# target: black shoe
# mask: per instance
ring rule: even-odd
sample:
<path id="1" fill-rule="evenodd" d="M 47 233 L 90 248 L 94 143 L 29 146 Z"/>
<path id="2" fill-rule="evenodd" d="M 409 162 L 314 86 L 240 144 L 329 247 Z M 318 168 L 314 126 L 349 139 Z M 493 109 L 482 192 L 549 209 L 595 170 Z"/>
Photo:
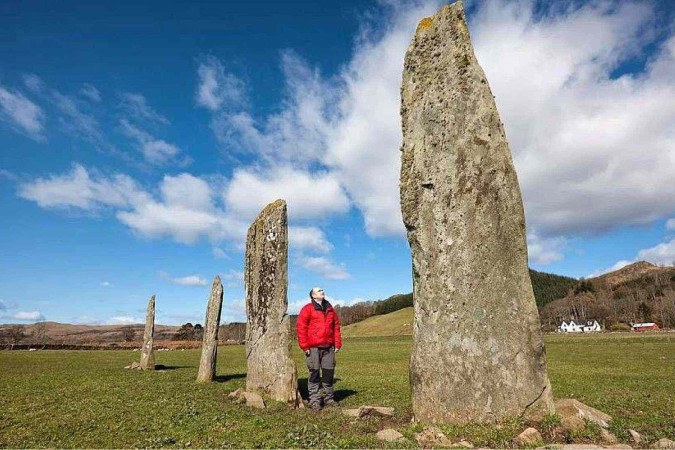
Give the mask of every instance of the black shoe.
<path id="1" fill-rule="evenodd" d="M 322 410 L 320 403 L 310 403 L 309 407 L 311 410 L 317 412 Z"/>

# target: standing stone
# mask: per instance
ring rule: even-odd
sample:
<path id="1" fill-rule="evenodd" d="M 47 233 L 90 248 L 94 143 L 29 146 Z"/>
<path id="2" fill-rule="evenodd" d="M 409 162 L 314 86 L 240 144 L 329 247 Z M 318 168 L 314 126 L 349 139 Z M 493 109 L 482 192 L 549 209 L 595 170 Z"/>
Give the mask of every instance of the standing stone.
<path id="1" fill-rule="evenodd" d="M 216 371 L 217 345 L 217 336 L 220 320 L 223 296 L 223 288 L 220 277 L 216 276 L 213 281 L 211 292 L 207 307 L 203 337 L 202 351 L 197 379 L 198 382 L 209 382 L 214 379 Z"/>
<path id="2" fill-rule="evenodd" d="M 265 394 L 276 400 L 299 406 L 300 399 L 297 389 L 297 374 L 295 364 L 291 356 L 292 337 L 290 316 L 287 315 L 287 258 L 288 240 L 287 207 L 283 200 L 277 200 L 264 208 L 248 230 L 245 259 L 245 290 L 247 321 L 246 335 L 247 351 L 247 367 L 246 390 Z"/>
<path id="3" fill-rule="evenodd" d="M 146 319 L 140 363 L 140 368 L 143 370 L 154 370 L 155 366 L 153 346 L 154 325 L 155 311 L 155 295 L 152 295 L 147 308 Z"/>
<path id="4" fill-rule="evenodd" d="M 528 271 L 524 214 L 520 191 L 509 148 L 490 88 L 474 54 L 461 1 L 440 9 L 435 15 L 420 22 L 405 58 L 401 108 L 403 137 L 400 187 L 402 214 L 412 252 L 414 308 L 413 347 L 410 362 L 410 377 L 415 420 L 442 423 L 491 422 L 511 416 L 535 417 L 554 411 L 538 314 Z"/>

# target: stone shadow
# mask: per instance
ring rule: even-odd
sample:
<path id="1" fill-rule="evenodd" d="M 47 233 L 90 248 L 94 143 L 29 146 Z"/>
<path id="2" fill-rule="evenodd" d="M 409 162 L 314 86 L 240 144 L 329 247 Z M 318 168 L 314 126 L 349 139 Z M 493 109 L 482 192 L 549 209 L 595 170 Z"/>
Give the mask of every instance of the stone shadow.
<path id="1" fill-rule="evenodd" d="M 155 364 L 154 369 L 154 370 L 159 371 L 175 370 L 179 369 L 190 368 L 194 366 L 176 366 L 159 364 Z"/>
<path id="2" fill-rule="evenodd" d="M 216 375 L 213 380 L 213 381 L 223 383 L 234 379 L 238 379 L 245 378 L 247 374 L 243 373 L 238 373 L 236 374 L 220 375 Z"/>

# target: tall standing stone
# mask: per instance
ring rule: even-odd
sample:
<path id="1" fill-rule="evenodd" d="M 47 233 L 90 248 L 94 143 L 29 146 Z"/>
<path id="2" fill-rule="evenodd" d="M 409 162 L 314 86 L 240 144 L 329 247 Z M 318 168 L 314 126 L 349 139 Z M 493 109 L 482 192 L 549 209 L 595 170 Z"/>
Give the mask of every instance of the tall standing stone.
<path id="1" fill-rule="evenodd" d="M 415 420 L 446 423 L 489 422 L 512 416 L 532 417 L 554 411 L 538 315 L 528 272 L 524 214 L 520 191 L 509 148 L 490 88 L 474 54 L 461 1 L 440 9 L 435 15 L 420 22 L 405 58 L 401 107 L 403 138 L 400 187 L 402 214 L 412 252 L 414 305 L 413 347 L 410 362 L 410 377 Z"/>
<path id="2" fill-rule="evenodd" d="M 217 337 L 221 314 L 223 295 L 223 288 L 220 277 L 216 276 L 213 281 L 210 297 L 208 302 L 203 333 L 203 340 L 202 351 L 197 379 L 198 382 L 209 382 L 214 379 L 216 371 L 217 345 Z"/>
<path id="3" fill-rule="evenodd" d="M 277 200 L 264 208 L 248 230 L 245 260 L 245 290 L 247 321 L 246 335 L 247 351 L 247 370 L 246 391 L 265 393 L 276 400 L 299 406 L 300 399 L 297 390 L 297 371 L 291 355 L 292 338 L 290 318 L 287 314 L 287 261 L 288 239 L 287 210 L 286 203 L 282 200 Z"/>
<path id="4" fill-rule="evenodd" d="M 153 346 L 155 310 L 155 295 L 151 295 L 147 309 L 145 327 L 144 331 L 143 342 L 140 364 L 140 369 L 145 370 L 154 370 L 155 366 Z"/>

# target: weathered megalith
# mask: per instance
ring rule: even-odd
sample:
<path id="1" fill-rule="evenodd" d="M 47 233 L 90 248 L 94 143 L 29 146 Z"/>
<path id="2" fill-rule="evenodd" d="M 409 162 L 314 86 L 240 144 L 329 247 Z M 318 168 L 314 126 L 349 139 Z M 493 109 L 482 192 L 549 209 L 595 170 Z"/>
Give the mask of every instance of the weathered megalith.
<path id="1" fill-rule="evenodd" d="M 414 305 L 413 347 L 410 362 L 410 377 L 415 420 L 442 423 L 491 422 L 511 416 L 533 417 L 554 411 L 538 314 L 528 271 L 524 214 L 520 191 L 505 133 L 487 80 L 475 57 L 467 28 L 462 1 L 440 8 L 435 15 L 420 22 L 405 58 L 401 95 L 401 108 L 403 137 L 400 188 L 402 213 L 412 254 Z"/>
<path id="2" fill-rule="evenodd" d="M 276 400 L 299 406 L 301 401 L 297 388 L 297 371 L 291 355 L 292 338 L 290 316 L 287 315 L 287 260 L 288 240 L 287 207 L 283 200 L 277 200 L 264 208 L 248 230 L 245 258 L 245 290 L 247 321 L 246 334 L 247 356 L 247 367 L 246 390 L 265 394 Z"/>
<path id="3" fill-rule="evenodd" d="M 145 327 L 144 331 L 143 342 L 140 364 L 140 369 L 145 370 L 154 370 L 155 366 L 153 346 L 154 325 L 155 315 L 155 295 L 151 295 L 147 309 Z"/>
<path id="4" fill-rule="evenodd" d="M 221 314 L 223 295 L 223 288 L 220 277 L 216 276 L 213 281 L 210 297 L 208 302 L 203 333 L 203 340 L 202 351 L 197 379 L 198 382 L 209 382 L 214 379 L 216 371 L 217 345 L 217 337 Z"/>

